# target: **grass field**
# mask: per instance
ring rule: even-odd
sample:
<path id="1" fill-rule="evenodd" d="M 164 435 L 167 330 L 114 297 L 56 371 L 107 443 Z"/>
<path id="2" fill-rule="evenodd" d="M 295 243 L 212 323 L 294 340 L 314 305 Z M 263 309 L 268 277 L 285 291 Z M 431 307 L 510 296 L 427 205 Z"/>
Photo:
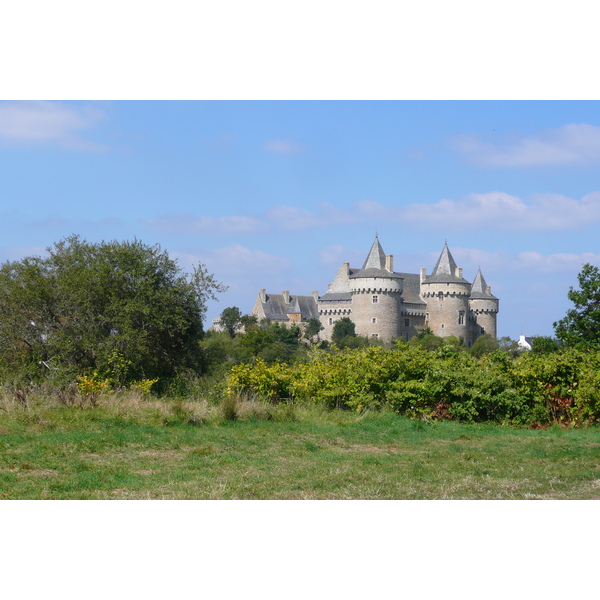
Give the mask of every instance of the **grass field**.
<path id="1" fill-rule="evenodd" d="M 202 402 L 150 400 L 133 395 L 101 399 L 96 407 L 65 406 L 55 401 L 21 402 L 4 399 L 0 405 L 0 499 L 600 499 L 600 433 L 597 428 L 573 429 L 521 430 L 496 426 L 414 422 L 389 413 L 357 414 L 306 407 L 278 406 L 244 403 L 236 406 L 237 420 L 224 419 L 221 408 Z"/>

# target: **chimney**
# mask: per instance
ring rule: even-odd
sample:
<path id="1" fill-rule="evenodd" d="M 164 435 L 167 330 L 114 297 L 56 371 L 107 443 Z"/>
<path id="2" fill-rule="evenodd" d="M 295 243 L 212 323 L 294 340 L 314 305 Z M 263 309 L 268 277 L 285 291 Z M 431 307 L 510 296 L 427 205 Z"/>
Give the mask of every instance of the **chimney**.
<path id="1" fill-rule="evenodd" d="M 420 282 L 422 283 L 425 281 L 426 277 L 426 268 L 421 268 L 420 271 Z"/>
<path id="2" fill-rule="evenodd" d="M 290 296 L 289 291 L 283 291 L 282 293 L 284 300 L 285 303 L 288 304 L 290 303 Z"/>
<path id="3" fill-rule="evenodd" d="M 393 272 L 393 255 L 390 254 L 385 256 L 385 266 L 388 271 Z"/>
<path id="4" fill-rule="evenodd" d="M 266 293 L 266 289 L 261 289 L 259 295 L 262 303 L 266 302 L 267 297 Z"/>
<path id="5" fill-rule="evenodd" d="M 487 293 L 491 295 L 491 287 L 488 285 L 487 285 L 485 290 L 486 292 Z"/>
<path id="6" fill-rule="evenodd" d="M 461 267 L 456 267 L 455 274 L 456 277 L 461 278 L 462 278 L 462 274 L 463 270 Z"/>
<path id="7" fill-rule="evenodd" d="M 313 290 L 312 295 L 316 302 L 319 298 L 318 291 L 314 291 Z"/>

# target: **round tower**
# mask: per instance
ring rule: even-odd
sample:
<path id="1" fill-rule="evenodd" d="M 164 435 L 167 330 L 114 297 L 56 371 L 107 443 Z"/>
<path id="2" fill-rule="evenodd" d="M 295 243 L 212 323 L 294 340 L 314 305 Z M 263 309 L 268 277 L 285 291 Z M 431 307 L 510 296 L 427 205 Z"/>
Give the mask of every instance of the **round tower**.
<path id="1" fill-rule="evenodd" d="M 431 275 L 426 277 L 424 269 L 421 273 L 421 295 L 427 306 L 427 314 L 426 323 L 435 335 L 442 337 L 455 336 L 467 342 L 469 337 L 468 321 L 469 315 L 469 298 L 471 294 L 471 284 L 462 277 L 462 268 L 457 267 L 446 243 L 442 252 Z"/>
<path id="2" fill-rule="evenodd" d="M 393 271 L 393 256 L 384 254 L 377 236 L 362 269 L 351 274 L 349 280 L 352 299 L 352 320 L 355 324 L 355 330 L 358 335 L 375 338 L 388 342 L 400 335 L 400 315 L 402 308 L 402 298 L 403 280 L 401 276 Z"/>
<path id="3" fill-rule="evenodd" d="M 490 286 L 487 285 L 480 269 L 479 269 L 472 286 L 471 295 L 469 301 L 471 321 L 471 325 L 470 346 L 480 335 L 489 334 L 496 338 L 497 334 L 497 314 L 499 311 L 499 299 L 492 295 Z"/>

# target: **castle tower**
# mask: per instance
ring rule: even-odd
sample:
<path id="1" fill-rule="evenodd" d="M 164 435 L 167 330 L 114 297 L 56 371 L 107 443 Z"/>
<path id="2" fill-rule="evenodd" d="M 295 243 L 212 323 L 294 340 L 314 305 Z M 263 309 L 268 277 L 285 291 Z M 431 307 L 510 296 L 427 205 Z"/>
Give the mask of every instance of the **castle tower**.
<path id="1" fill-rule="evenodd" d="M 469 314 L 469 298 L 471 294 L 471 284 L 462 277 L 462 269 L 457 266 L 446 243 L 431 275 L 427 277 L 425 269 L 421 269 L 421 296 L 427 304 L 427 314 L 426 325 L 430 327 L 434 334 L 441 337 L 454 336 L 461 338 L 467 343 L 469 338 L 468 318 Z"/>
<path id="2" fill-rule="evenodd" d="M 472 285 L 469 302 L 470 310 L 470 343 L 474 342 L 479 336 L 485 333 L 489 334 L 496 338 L 497 313 L 499 312 L 499 299 L 492 295 L 490 286 L 487 285 L 480 269 L 479 269 Z"/>
<path id="3" fill-rule="evenodd" d="M 352 300 L 352 320 L 355 324 L 356 334 L 376 338 L 388 342 L 399 335 L 402 305 L 403 277 L 393 271 L 393 255 L 386 256 L 376 235 L 375 240 L 367 257 L 361 269 L 350 274 L 349 281 Z"/>

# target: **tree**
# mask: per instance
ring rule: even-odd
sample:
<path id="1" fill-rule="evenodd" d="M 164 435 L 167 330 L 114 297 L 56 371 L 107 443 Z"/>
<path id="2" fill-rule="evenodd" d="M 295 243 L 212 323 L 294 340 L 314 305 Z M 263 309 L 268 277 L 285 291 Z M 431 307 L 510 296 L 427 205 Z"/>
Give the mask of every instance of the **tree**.
<path id="1" fill-rule="evenodd" d="M 587 348 L 600 346 L 600 269 L 590 264 L 585 264 L 578 275 L 579 289 L 569 288 L 568 297 L 575 307 L 568 310 L 566 316 L 554 324 L 556 337 L 568 346 L 577 346 Z"/>
<path id="2" fill-rule="evenodd" d="M 226 289 L 201 264 L 188 275 L 158 246 L 148 246 L 139 241 L 89 243 L 75 235 L 64 239 L 47 249 L 48 257 L 31 257 L 3 264 L 0 268 L 0 357 L 5 368 L 32 377 L 59 373 L 69 377 L 94 371 L 121 384 L 144 378 L 171 377 L 186 369 L 200 370 L 204 362 L 200 344 L 207 301 Z"/>
<path id="3" fill-rule="evenodd" d="M 242 314 L 239 308 L 234 306 L 235 307 L 231 307 L 225 308 L 222 312 L 220 316 L 221 324 L 225 330 L 233 340 L 238 329 L 241 324 Z"/>
<path id="4" fill-rule="evenodd" d="M 356 337 L 355 324 L 347 317 L 343 317 L 334 323 L 332 334 L 332 342 L 337 345 L 338 345 L 343 338 L 348 337 Z"/>
<path id="5" fill-rule="evenodd" d="M 489 334 L 483 334 L 477 338 L 474 344 L 470 349 L 470 353 L 474 356 L 479 358 L 486 354 L 493 352 L 495 350 L 499 349 L 499 343 L 494 337 Z"/>
<path id="6" fill-rule="evenodd" d="M 540 355 L 550 354 L 556 352 L 560 350 L 560 344 L 553 338 L 546 336 L 535 336 L 532 340 L 532 353 Z"/>
<path id="7" fill-rule="evenodd" d="M 313 342 L 314 339 L 324 328 L 319 319 L 315 318 L 311 318 L 306 322 L 304 330 L 304 336 L 309 342 Z"/>

